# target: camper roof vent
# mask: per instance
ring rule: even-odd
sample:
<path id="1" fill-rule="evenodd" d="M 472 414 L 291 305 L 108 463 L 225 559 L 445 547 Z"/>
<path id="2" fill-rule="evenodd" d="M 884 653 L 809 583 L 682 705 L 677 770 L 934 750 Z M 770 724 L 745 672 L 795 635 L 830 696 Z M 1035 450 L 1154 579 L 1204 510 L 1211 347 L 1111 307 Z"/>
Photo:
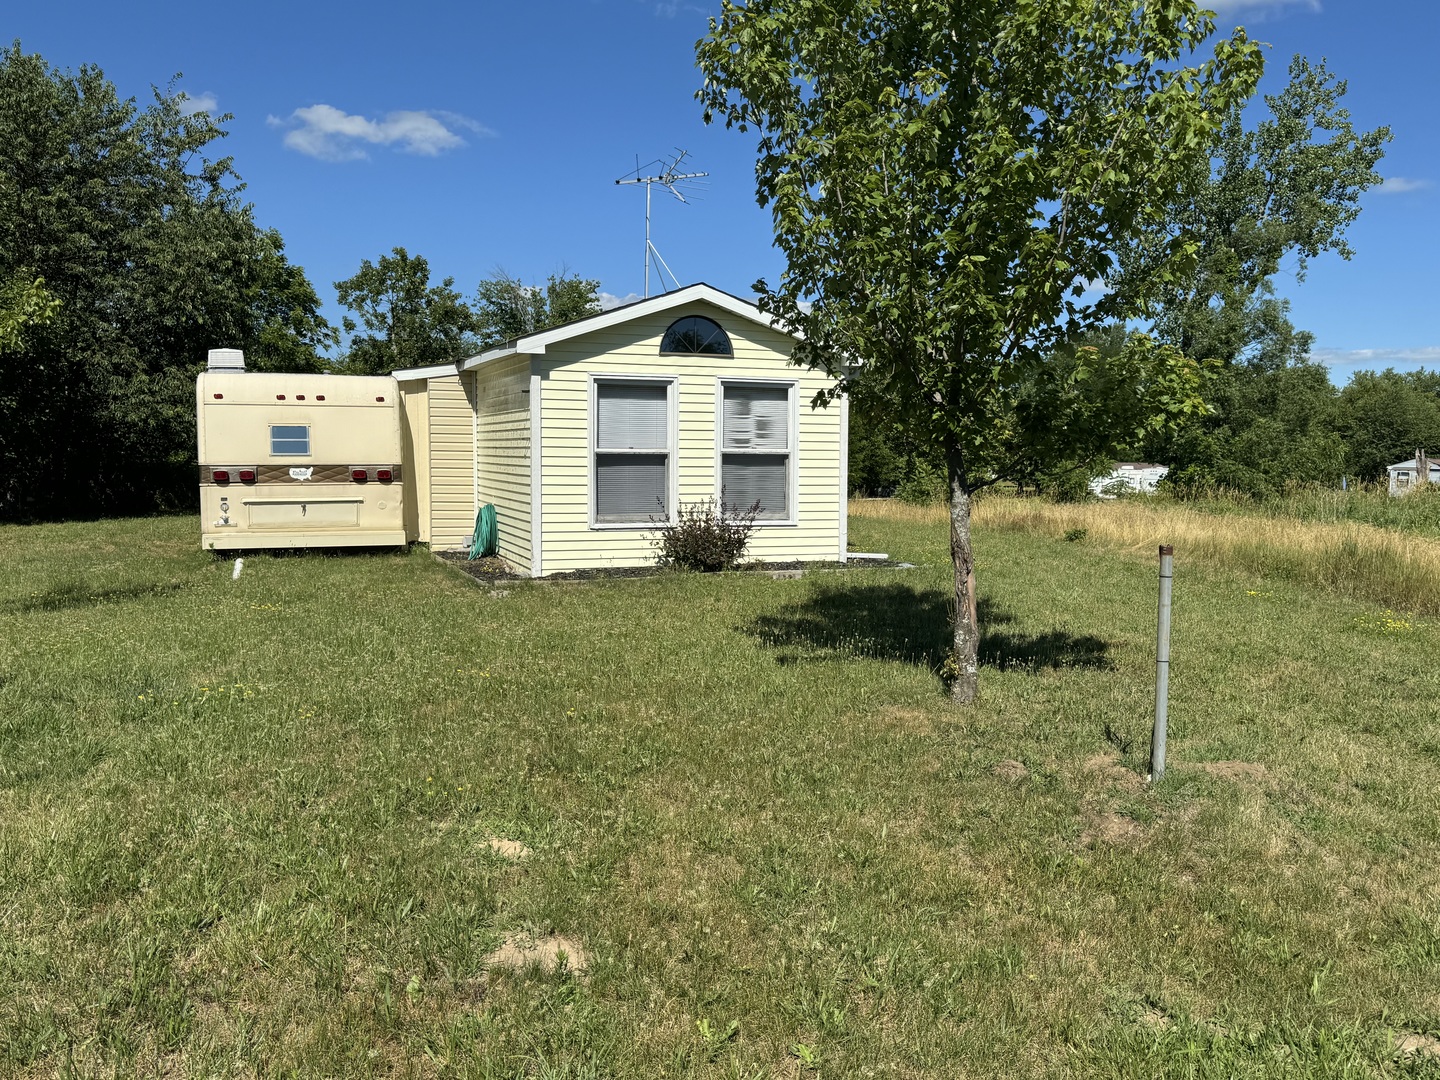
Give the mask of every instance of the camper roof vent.
<path id="1" fill-rule="evenodd" d="M 245 371 L 243 350 L 230 348 L 218 348 L 208 350 L 208 371 Z"/>

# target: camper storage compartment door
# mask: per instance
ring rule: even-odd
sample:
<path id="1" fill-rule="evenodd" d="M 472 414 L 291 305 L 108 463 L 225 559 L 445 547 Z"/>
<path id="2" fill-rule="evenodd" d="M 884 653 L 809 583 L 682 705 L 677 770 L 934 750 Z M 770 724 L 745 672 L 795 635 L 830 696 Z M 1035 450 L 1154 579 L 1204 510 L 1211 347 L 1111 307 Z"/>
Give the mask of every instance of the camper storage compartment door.
<path id="1" fill-rule="evenodd" d="M 358 512 L 363 499 L 358 497 L 337 497 L 333 498 L 265 498 L 245 499 L 242 504 L 249 508 L 249 526 L 258 529 L 334 528 L 358 525 Z"/>

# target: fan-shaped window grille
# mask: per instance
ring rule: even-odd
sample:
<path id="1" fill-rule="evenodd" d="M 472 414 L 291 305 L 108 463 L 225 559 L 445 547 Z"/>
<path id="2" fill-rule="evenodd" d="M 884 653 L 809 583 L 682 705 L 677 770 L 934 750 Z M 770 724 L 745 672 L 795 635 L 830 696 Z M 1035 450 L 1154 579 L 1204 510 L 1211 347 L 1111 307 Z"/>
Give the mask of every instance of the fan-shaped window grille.
<path id="1" fill-rule="evenodd" d="M 688 316 L 675 321 L 667 330 L 662 340 L 660 351 L 664 353 L 733 356 L 731 343 L 725 331 L 713 320 L 699 316 Z"/>

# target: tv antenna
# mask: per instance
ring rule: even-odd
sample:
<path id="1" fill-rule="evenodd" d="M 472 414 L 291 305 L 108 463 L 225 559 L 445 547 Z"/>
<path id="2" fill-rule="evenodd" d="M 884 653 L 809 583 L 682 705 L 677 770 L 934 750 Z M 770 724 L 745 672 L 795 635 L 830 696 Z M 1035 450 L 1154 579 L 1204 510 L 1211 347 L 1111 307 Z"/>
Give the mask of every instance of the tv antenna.
<path id="1" fill-rule="evenodd" d="M 681 172 L 682 164 L 689 152 L 678 149 L 673 159 L 657 159 L 642 167 L 638 161 L 634 174 L 615 180 L 616 185 L 644 184 L 646 196 L 645 211 L 644 295 L 647 299 L 650 294 L 650 275 L 653 262 L 661 287 L 666 291 L 664 279 L 667 274 L 676 289 L 680 288 L 680 283 L 663 259 L 651 239 L 651 192 L 654 184 L 660 184 L 682 203 L 689 203 L 682 188 L 691 189 L 703 186 L 700 182 L 709 172 Z M 657 166 L 661 167 L 658 172 L 651 175 L 641 174 Z"/>

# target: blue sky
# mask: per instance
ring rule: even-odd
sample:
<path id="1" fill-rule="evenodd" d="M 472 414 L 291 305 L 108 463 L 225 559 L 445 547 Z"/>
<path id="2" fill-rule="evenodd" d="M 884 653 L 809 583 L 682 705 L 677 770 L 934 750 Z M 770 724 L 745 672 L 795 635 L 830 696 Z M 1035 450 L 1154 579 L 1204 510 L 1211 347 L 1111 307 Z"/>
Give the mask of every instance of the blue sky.
<path id="1" fill-rule="evenodd" d="M 534 282 L 563 267 L 601 281 L 603 292 L 622 298 L 643 291 L 643 192 L 613 183 L 642 164 L 684 148 L 694 166 L 711 174 L 697 200 L 685 206 L 656 192 L 653 231 L 656 246 L 682 282 L 701 280 L 743 296 L 757 277 L 776 278 L 782 263 L 772 247 L 769 214 L 754 203 L 754 138 L 701 123 L 692 48 L 717 4 L 642 0 L 544 0 L 522 5 L 484 0 L 467 4 L 277 3 L 265 0 L 237 7 L 170 3 L 26 4 L 6 17 L 9 34 L 62 70 L 97 63 L 125 94 L 141 98 L 182 71 L 179 86 L 199 104 L 234 115 L 222 151 L 233 156 L 261 224 L 281 230 L 291 259 L 304 267 L 338 323 L 332 283 L 398 245 L 429 259 L 435 279 L 450 275 L 464 294 L 497 267 Z M 1440 324 L 1434 252 L 1440 239 L 1440 134 L 1432 70 L 1440 7 L 1431 0 L 1216 0 L 1223 25 L 1242 24 L 1269 46 L 1268 90 L 1279 89 L 1292 53 L 1324 58 L 1350 86 L 1347 103 L 1359 128 L 1388 124 L 1396 136 L 1380 169 L 1388 183 L 1366 195 L 1361 216 L 1349 233 L 1355 259 L 1321 258 L 1302 285 L 1288 272 L 1276 282 L 1298 326 L 1316 333 L 1316 354 L 1341 382 L 1360 367 L 1440 367 Z"/>

